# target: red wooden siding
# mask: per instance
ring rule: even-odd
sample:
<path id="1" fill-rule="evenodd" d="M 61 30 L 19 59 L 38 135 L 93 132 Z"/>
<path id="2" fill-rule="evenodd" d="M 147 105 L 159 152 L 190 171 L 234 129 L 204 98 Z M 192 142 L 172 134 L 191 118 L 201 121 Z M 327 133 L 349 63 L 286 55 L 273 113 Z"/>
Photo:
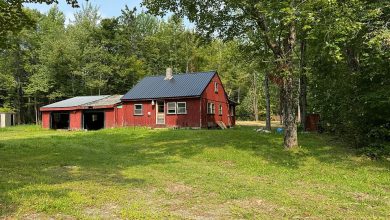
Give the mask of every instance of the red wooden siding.
<path id="1" fill-rule="evenodd" d="M 174 99 L 158 100 L 165 103 L 164 109 L 165 115 L 165 125 L 156 124 L 156 99 L 154 105 L 152 105 L 152 100 L 147 100 L 126 102 L 123 104 L 124 122 L 125 126 L 136 126 L 159 127 L 200 127 L 200 98 L 185 98 L 181 99 Z M 186 102 L 187 114 L 167 114 L 167 102 Z M 134 104 L 143 104 L 143 115 L 134 115 Z"/>
<path id="2" fill-rule="evenodd" d="M 225 123 L 225 125 L 230 126 L 234 125 L 230 122 L 229 117 L 229 102 L 224 89 L 221 81 L 217 74 L 216 74 L 208 85 L 203 93 L 201 98 L 202 102 L 202 127 L 215 126 L 217 121 L 221 121 Z M 207 103 L 214 103 L 215 107 L 215 114 L 207 114 Z M 216 94 L 215 90 L 214 83 L 218 83 L 218 91 Z M 222 105 L 222 115 L 219 115 L 219 105 Z"/>
<path id="3" fill-rule="evenodd" d="M 116 127 L 123 127 L 124 125 L 124 110 L 123 105 L 120 105 L 115 107 L 115 115 Z"/>
<path id="4" fill-rule="evenodd" d="M 50 127 L 50 112 L 42 112 L 42 127 L 45 128 L 49 129 Z"/>
<path id="5" fill-rule="evenodd" d="M 75 111 L 70 111 L 70 122 L 69 129 L 72 130 L 78 130 L 82 129 L 82 110 L 73 110 Z"/>
<path id="6" fill-rule="evenodd" d="M 124 126 L 123 121 L 123 116 L 124 116 L 123 112 L 123 108 L 118 108 L 118 106 L 116 106 L 113 108 L 105 109 L 105 128 L 109 128 L 120 127 Z"/>
<path id="7" fill-rule="evenodd" d="M 184 99 L 170 100 L 166 100 L 166 103 L 169 102 L 186 102 L 186 104 L 187 114 L 166 114 L 166 122 L 167 126 L 172 127 L 200 127 L 200 99 L 198 98 L 194 98 L 190 99 Z M 167 112 L 167 104 L 165 106 L 165 112 Z"/>

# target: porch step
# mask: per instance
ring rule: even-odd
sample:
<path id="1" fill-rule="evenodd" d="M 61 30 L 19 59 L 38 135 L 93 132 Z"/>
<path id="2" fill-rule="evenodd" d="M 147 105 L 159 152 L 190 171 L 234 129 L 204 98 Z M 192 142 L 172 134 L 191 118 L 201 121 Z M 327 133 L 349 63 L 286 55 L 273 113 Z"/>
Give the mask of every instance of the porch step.
<path id="1" fill-rule="evenodd" d="M 218 121 L 216 122 L 221 129 L 227 129 L 227 127 L 224 123 L 223 121 Z"/>

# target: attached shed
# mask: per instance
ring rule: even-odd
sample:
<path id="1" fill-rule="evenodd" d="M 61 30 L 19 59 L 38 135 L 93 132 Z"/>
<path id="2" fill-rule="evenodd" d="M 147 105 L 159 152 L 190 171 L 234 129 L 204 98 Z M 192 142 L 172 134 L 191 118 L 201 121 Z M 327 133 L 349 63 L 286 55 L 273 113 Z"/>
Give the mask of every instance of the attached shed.
<path id="1" fill-rule="evenodd" d="M 122 115 L 120 102 L 121 95 L 112 95 L 114 96 L 105 95 L 103 96 L 80 96 L 68 99 L 48 105 L 44 106 L 39 110 L 42 112 L 42 128 L 74 130 L 97 130 L 103 128 L 108 128 L 122 125 L 119 121 L 120 115 Z"/>
<path id="2" fill-rule="evenodd" d="M 0 112 L 0 128 L 8 127 L 11 126 L 15 125 L 15 114 L 11 112 Z"/>

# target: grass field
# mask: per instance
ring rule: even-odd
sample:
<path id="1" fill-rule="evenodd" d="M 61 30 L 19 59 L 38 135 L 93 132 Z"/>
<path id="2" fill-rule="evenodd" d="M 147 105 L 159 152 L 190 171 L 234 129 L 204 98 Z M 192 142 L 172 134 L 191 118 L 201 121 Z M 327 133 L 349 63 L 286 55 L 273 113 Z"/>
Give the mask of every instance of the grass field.
<path id="1" fill-rule="evenodd" d="M 87 219 L 158 219 L 162 218 L 183 219 L 234 219 L 238 218 L 251 219 L 308 218 L 365 219 L 369 218 L 390 219 L 390 164 L 389 160 L 373 161 L 357 154 L 351 149 L 335 141 L 330 137 L 313 134 L 300 134 L 299 138 L 301 147 L 293 151 L 287 151 L 282 148 L 282 134 L 260 134 L 253 131 L 253 127 L 239 127 L 227 130 L 154 130 L 139 128 L 110 129 L 93 132 L 75 132 L 43 130 L 34 126 L 21 126 L 0 130 L 0 218 L 10 218 L 43 219 L 47 218 L 66 219 L 78 218 Z"/>

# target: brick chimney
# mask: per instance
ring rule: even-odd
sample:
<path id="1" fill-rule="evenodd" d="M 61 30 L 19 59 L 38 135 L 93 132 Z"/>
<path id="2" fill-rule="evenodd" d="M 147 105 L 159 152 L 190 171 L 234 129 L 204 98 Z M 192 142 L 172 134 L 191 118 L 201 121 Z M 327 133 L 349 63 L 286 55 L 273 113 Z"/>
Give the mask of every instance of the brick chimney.
<path id="1" fill-rule="evenodd" d="M 173 77 L 173 72 L 172 68 L 168 67 L 166 70 L 166 75 L 164 79 L 165 80 L 171 80 Z"/>

